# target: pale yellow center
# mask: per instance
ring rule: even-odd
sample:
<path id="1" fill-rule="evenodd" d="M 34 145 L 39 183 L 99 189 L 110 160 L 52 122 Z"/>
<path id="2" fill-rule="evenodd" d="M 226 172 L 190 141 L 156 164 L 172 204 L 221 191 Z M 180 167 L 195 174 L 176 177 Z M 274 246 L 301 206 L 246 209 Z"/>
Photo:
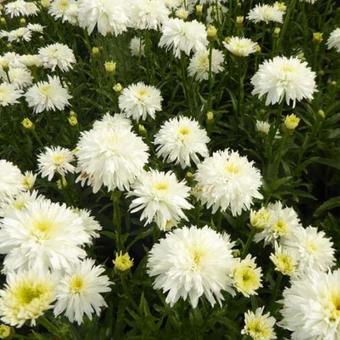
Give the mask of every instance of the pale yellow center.
<path id="1" fill-rule="evenodd" d="M 54 164 L 54 165 L 58 166 L 62 165 L 65 161 L 65 156 L 62 154 L 56 154 L 52 156 L 52 160 Z"/>
<path id="2" fill-rule="evenodd" d="M 191 132 L 191 130 L 189 128 L 185 127 L 181 127 L 178 131 L 179 134 L 183 136 L 186 136 L 190 134 Z"/>
<path id="3" fill-rule="evenodd" d="M 84 286 L 84 282 L 83 278 L 77 275 L 75 275 L 71 278 L 70 283 L 70 289 L 73 294 L 78 294 L 83 290 Z"/>
<path id="4" fill-rule="evenodd" d="M 48 84 L 44 84 L 46 85 L 42 85 L 39 90 L 40 90 L 41 94 L 45 96 L 50 96 L 51 90 L 51 86 Z"/>
<path id="5" fill-rule="evenodd" d="M 154 189 L 156 189 L 158 191 L 164 191 L 168 190 L 169 186 L 168 183 L 164 182 L 159 182 L 154 184 Z"/>
<path id="6" fill-rule="evenodd" d="M 31 303 L 34 299 L 38 299 L 39 298 L 43 295 L 45 290 L 43 286 L 38 284 L 34 285 L 24 284 L 18 287 L 15 295 L 18 302 L 22 305 L 27 305 Z"/>
<path id="7" fill-rule="evenodd" d="M 307 251 L 311 254 L 314 254 L 318 249 L 317 244 L 316 246 L 315 242 L 311 241 L 307 241 L 306 243 L 306 247 Z"/>
<path id="8" fill-rule="evenodd" d="M 136 97 L 141 100 L 142 100 L 147 96 L 148 92 L 146 89 L 141 89 L 136 93 Z"/>
<path id="9" fill-rule="evenodd" d="M 224 169 L 226 173 L 232 174 L 234 175 L 239 174 L 240 170 L 240 169 L 236 164 L 232 163 L 229 163 L 225 165 Z"/>
<path id="10" fill-rule="evenodd" d="M 67 9 L 69 5 L 69 1 L 67 0 L 61 0 L 58 5 L 59 10 L 63 10 L 62 11 Z"/>
<path id="11" fill-rule="evenodd" d="M 38 240 L 40 241 L 47 240 L 50 238 L 52 232 L 55 228 L 55 223 L 52 221 L 45 219 L 39 219 L 41 220 L 37 220 L 32 223 L 31 234 L 33 236 Z"/>
<path id="12" fill-rule="evenodd" d="M 273 226 L 273 230 L 279 235 L 281 236 L 286 235 L 288 231 L 288 227 L 287 223 L 283 220 L 282 219 L 278 219 L 274 224 Z"/>

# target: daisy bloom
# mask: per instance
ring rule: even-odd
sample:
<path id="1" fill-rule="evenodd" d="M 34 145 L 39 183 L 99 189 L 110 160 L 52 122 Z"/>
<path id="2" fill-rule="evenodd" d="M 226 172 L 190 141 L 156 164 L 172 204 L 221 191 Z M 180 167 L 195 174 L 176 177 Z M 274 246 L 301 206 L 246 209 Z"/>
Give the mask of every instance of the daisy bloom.
<path id="1" fill-rule="evenodd" d="M 92 321 L 92 314 L 95 313 L 98 317 L 102 308 L 107 306 L 102 294 L 110 291 L 110 282 L 108 277 L 103 274 L 105 270 L 103 266 L 96 266 L 94 260 L 90 259 L 86 259 L 78 263 L 77 263 L 67 270 L 65 276 L 61 278 L 56 289 L 56 298 L 57 300 L 54 309 L 55 316 L 57 316 L 64 312 L 65 316 L 72 322 L 76 321 L 79 325 L 83 322 L 84 314 Z"/>
<path id="2" fill-rule="evenodd" d="M 60 80 L 57 76 L 48 76 L 48 81 L 41 81 L 37 83 L 28 89 L 25 95 L 25 97 L 29 107 L 31 107 L 35 113 L 39 113 L 44 111 L 48 111 L 63 110 L 65 107 L 70 105 L 68 100 L 73 97 L 68 93 L 68 90 L 61 85 Z"/>
<path id="3" fill-rule="evenodd" d="M 78 181 L 85 182 L 92 186 L 94 194 L 104 185 L 110 192 L 116 189 L 121 190 L 128 190 L 131 184 L 142 171 L 144 166 L 147 162 L 149 157 L 148 148 L 141 138 L 131 131 L 132 126 L 128 119 L 116 114 L 115 116 L 106 115 L 102 120 L 94 123 L 94 127 L 88 131 L 82 132 L 78 142 L 76 156 L 78 161 L 77 163 L 79 174 Z"/>
<path id="4" fill-rule="evenodd" d="M 8 70 L 8 79 L 6 74 L 0 75 L 5 82 L 9 79 L 10 83 L 14 85 L 17 89 L 22 89 L 32 84 L 33 79 L 30 71 L 25 67 L 10 67 Z"/>
<path id="5" fill-rule="evenodd" d="M 207 226 L 200 229 L 195 226 L 191 226 L 190 228 L 186 227 L 167 233 L 165 238 L 160 239 L 160 241 L 153 246 L 148 255 L 147 269 L 150 276 L 154 278 L 153 289 L 161 289 L 163 293 L 167 293 L 166 302 L 172 306 L 181 298 L 185 300 L 189 299 L 190 303 L 194 309 L 197 306 L 199 298 L 204 297 L 209 301 L 212 306 L 217 302 L 221 305 L 223 298 L 222 291 L 226 290 L 232 293 L 229 275 L 233 261 L 231 249 L 232 245 L 228 243 L 228 239 L 223 237 L 215 231 Z"/>
<path id="6" fill-rule="evenodd" d="M 212 156 L 205 159 L 202 163 L 198 165 L 198 169 L 195 175 L 196 180 L 200 189 L 199 194 L 199 200 L 209 208 L 211 207 L 214 214 L 219 208 L 223 211 L 229 208 L 233 216 L 240 215 L 243 210 L 249 210 L 254 198 L 261 199 L 262 195 L 258 191 L 261 185 L 262 177 L 259 170 L 253 166 L 253 162 L 249 162 L 247 158 L 240 156 L 238 152 L 227 149 L 223 151 L 216 151 Z"/>
<path id="7" fill-rule="evenodd" d="M 24 16 L 29 16 L 36 15 L 39 11 L 38 7 L 32 2 L 27 2 L 23 0 L 16 0 L 18 1 L 13 1 L 6 4 L 5 7 L 5 13 L 11 17 L 11 18 L 15 17 Z"/>
<path id="8" fill-rule="evenodd" d="M 42 273 L 31 271 L 20 271 L 16 273 L 12 272 L 8 273 L 5 286 L 0 292 L 0 317 L 3 322 L 12 326 L 19 327 L 23 326 L 26 321 L 29 321 L 31 326 L 36 325 L 36 320 L 46 311 L 51 308 L 55 298 L 55 281 L 51 275 L 48 272 Z"/>
<path id="9" fill-rule="evenodd" d="M 286 288 L 283 292 L 283 300 L 279 301 L 284 305 L 280 312 L 284 319 L 278 324 L 282 327 L 291 331 L 291 339 L 296 340 L 317 340 L 321 339 L 330 340 L 338 340 L 340 336 L 340 269 L 333 272 L 324 273 L 316 271 L 313 271 L 299 279 L 293 280 L 290 287 Z"/>
<path id="10" fill-rule="evenodd" d="M 276 243 L 275 248 L 275 253 L 270 254 L 270 259 L 273 263 L 275 266 L 275 270 L 283 274 L 284 275 L 292 276 L 296 271 L 297 263 L 296 259 L 292 256 L 290 251 L 282 248 L 283 247 L 279 247 Z"/>
<path id="11" fill-rule="evenodd" d="M 46 147 L 44 151 L 38 155 L 38 163 L 39 171 L 42 177 L 47 177 L 50 182 L 56 173 L 63 177 L 68 173 L 72 173 L 75 171 L 75 167 L 71 163 L 75 160 L 72 152 L 68 149 L 59 146 L 55 147 Z"/>
<path id="12" fill-rule="evenodd" d="M 328 49 L 335 48 L 335 49 L 339 54 L 340 52 L 340 28 L 335 28 L 331 33 L 327 41 L 327 45 Z"/>
<path id="13" fill-rule="evenodd" d="M 35 174 L 31 171 L 26 171 L 24 174 L 22 182 L 23 186 L 25 190 L 31 190 L 33 187 L 35 183 L 37 175 Z"/>
<path id="14" fill-rule="evenodd" d="M 268 340 L 277 339 L 274 329 L 274 326 L 276 321 L 274 317 L 270 316 L 269 312 L 263 315 L 264 307 L 256 309 L 255 313 L 251 311 L 247 311 L 244 315 L 245 325 L 241 332 L 241 334 L 247 335 L 254 340 Z"/>
<path id="15" fill-rule="evenodd" d="M 129 23 L 129 14 L 130 8 L 128 7 L 129 3 L 119 0 L 78 0 L 79 8 L 79 14 L 78 18 L 80 27 L 86 28 L 89 34 L 91 34 L 97 25 L 98 32 L 104 36 L 110 33 L 116 36 L 127 30 Z"/>
<path id="16" fill-rule="evenodd" d="M 254 22 L 254 23 L 265 22 L 267 25 L 269 22 L 273 22 L 282 23 L 283 21 L 283 16 L 284 12 L 280 10 L 277 6 L 265 5 L 266 4 L 263 5 L 257 4 L 254 8 L 250 10 L 247 16 L 247 19 Z"/>
<path id="17" fill-rule="evenodd" d="M 260 65 L 259 69 L 253 77 L 252 76 L 251 82 L 254 87 L 252 94 L 257 95 L 261 98 L 266 95 L 266 105 L 271 105 L 282 102 L 284 98 L 288 106 L 292 100 L 293 107 L 295 107 L 296 101 L 300 101 L 304 99 L 313 100 L 313 93 L 317 91 L 315 80 L 316 74 L 308 66 L 306 62 L 302 62 L 299 58 L 293 57 L 290 58 L 277 56 L 270 60 L 266 60 Z"/>
<path id="18" fill-rule="evenodd" d="M 157 30 L 163 22 L 167 20 L 169 16 L 170 12 L 163 1 L 155 0 L 135 0 L 131 2 L 130 17 L 131 15 L 131 25 L 133 28 L 142 30 L 147 29 L 152 29 Z"/>
<path id="19" fill-rule="evenodd" d="M 161 104 L 163 99 L 160 91 L 156 88 L 152 86 L 146 85 L 142 82 L 138 82 L 137 84 L 133 84 L 123 90 L 121 94 L 118 99 L 119 103 L 119 108 L 126 116 L 138 121 L 141 119 L 144 120 L 149 116 L 154 120 L 156 112 L 161 111 L 162 107 Z"/>
<path id="20" fill-rule="evenodd" d="M 209 76 L 209 50 L 200 50 L 194 54 L 190 61 L 188 68 L 189 75 L 196 78 L 199 81 L 208 80 Z M 224 56 L 222 52 L 213 48 L 211 58 L 211 70 L 212 74 L 217 74 L 223 71 Z"/>
<path id="21" fill-rule="evenodd" d="M 161 127 L 159 131 L 155 136 L 154 144 L 157 145 L 157 156 L 162 158 L 169 162 L 175 162 L 176 164 L 180 164 L 183 169 L 191 165 L 191 160 L 197 165 L 200 161 L 198 156 L 207 157 L 208 155 L 208 151 L 207 144 L 210 140 L 205 129 L 201 128 L 196 120 L 187 117 L 179 116 L 166 121 Z"/>
<path id="22" fill-rule="evenodd" d="M 310 226 L 306 228 L 300 227 L 294 229 L 291 237 L 283 241 L 282 245 L 285 250 L 288 251 L 298 264 L 297 269 L 297 275 L 303 275 L 307 272 L 313 269 L 322 272 L 324 272 L 332 268 L 335 263 L 335 250 L 333 247 L 333 242 L 327 237 L 323 231 L 319 231 L 315 228 Z"/>
<path id="23" fill-rule="evenodd" d="M 161 29 L 162 35 L 159 44 L 160 47 L 164 47 L 169 50 L 171 48 L 175 56 L 175 57 L 179 58 L 182 51 L 189 56 L 192 51 L 196 52 L 200 50 L 204 50 L 207 48 L 208 44 L 206 27 L 201 23 L 200 23 L 195 20 L 186 22 L 180 19 L 176 18 L 171 18 L 164 22 Z"/>
<path id="24" fill-rule="evenodd" d="M 97 238 L 101 235 L 99 233 L 102 229 L 102 227 L 91 214 L 90 210 L 84 209 L 73 209 L 74 213 L 75 213 L 81 218 L 83 226 L 85 231 L 90 237 L 91 244 L 92 242 L 92 238 Z"/>
<path id="25" fill-rule="evenodd" d="M 50 69 L 53 71 L 58 67 L 62 71 L 67 71 L 72 69 L 73 65 L 76 61 L 73 51 L 65 44 L 55 43 L 39 49 L 39 56 L 41 60 L 43 67 Z"/>
<path id="26" fill-rule="evenodd" d="M 280 201 L 276 201 L 278 202 L 268 204 L 268 206 L 262 210 L 253 214 L 257 214 L 262 212 L 266 214 L 266 220 L 261 224 L 261 228 L 257 228 L 260 232 L 254 236 L 255 241 L 259 242 L 264 239 L 265 244 L 272 243 L 276 240 L 280 239 L 280 241 L 287 239 L 292 236 L 294 231 L 301 226 L 299 218 L 297 214 L 293 208 L 288 207 L 284 207 Z M 254 223 L 252 221 L 252 226 Z"/>
<path id="27" fill-rule="evenodd" d="M 262 277 L 262 272 L 261 268 L 256 266 L 255 259 L 248 254 L 245 259 L 241 260 L 242 259 L 235 259 L 234 262 L 233 269 L 231 275 L 233 282 L 233 286 L 237 291 L 241 293 L 248 298 L 251 295 L 257 295 L 257 291 L 262 285 L 261 281 Z"/>
<path id="28" fill-rule="evenodd" d="M 179 182 L 176 177 L 172 172 L 160 172 L 156 170 L 151 170 L 141 175 L 133 186 L 129 196 L 135 197 L 132 201 L 130 208 L 132 213 L 142 210 L 142 213 L 140 219 L 145 221 L 145 225 L 155 222 L 160 229 L 167 230 L 176 225 L 181 219 L 188 220 L 182 210 L 191 209 L 192 205 L 188 201 L 190 189 L 184 181 Z"/>
<path id="29" fill-rule="evenodd" d="M 85 243 L 89 243 L 90 236 L 84 229 L 81 219 L 70 209 L 63 205 L 57 204 L 45 199 L 39 199 L 27 204 L 26 208 L 15 212 L 15 214 L 5 217 L 2 221 L 0 232 L 0 253 L 6 254 L 4 262 L 4 271 L 23 269 L 34 269 L 42 272 L 49 269 L 58 270 L 62 270 L 86 255 L 85 251 L 81 248 Z"/>
<path id="30" fill-rule="evenodd" d="M 0 106 L 4 107 L 18 103 L 18 99 L 22 96 L 23 92 L 19 89 L 18 89 L 16 85 L 11 83 L 1 83 L 0 86 Z"/>
<path id="31" fill-rule="evenodd" d="M 246 38 L 238 37 L 234 36 L 236 37 L 230 37 L 226 39 L 227 40 L 223 42 L 223 46 L 230 52 L 234 55 L 235 55 L 239 57 L 246 57 L 250 55 L 251 54 L 256 52 L 258 48 L 258 44 L 250 39 Z"/>
<path id="32" fill-rule="evenodd" d="M 53 0 L 50 5 L 48 11 L 50 15 L 56 19 L 61 19 L 63 23 L 64 22 L 68 22 L 73 25 L 77 24 L 78 22 L 78 16 L 79 6 L 77 1 L 71 0 Z"/>

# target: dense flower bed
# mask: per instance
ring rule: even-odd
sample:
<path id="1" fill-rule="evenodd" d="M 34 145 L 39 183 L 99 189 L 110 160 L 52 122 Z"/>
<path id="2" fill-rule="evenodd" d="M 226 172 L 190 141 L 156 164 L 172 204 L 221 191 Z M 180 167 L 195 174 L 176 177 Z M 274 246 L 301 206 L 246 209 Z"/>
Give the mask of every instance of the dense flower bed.
<path id="1" fill-rule="evenodd" d="M 0 8 L 0 236 L 1 272 L 0 307 L 0 339 L 252 339 L 340 340 L 340 274 L 336 261 L 339 242 L 340 166 L 340 13 L 335 0 L 288 0 L 258 4 L 248 0 L 51 0 L 31 1 L 4 1 Z"/>

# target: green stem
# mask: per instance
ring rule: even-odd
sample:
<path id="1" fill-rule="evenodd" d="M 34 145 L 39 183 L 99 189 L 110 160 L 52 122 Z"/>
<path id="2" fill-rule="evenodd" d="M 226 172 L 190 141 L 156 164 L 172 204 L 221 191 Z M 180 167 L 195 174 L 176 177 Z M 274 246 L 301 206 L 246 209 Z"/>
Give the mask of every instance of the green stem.
<path id="1" fill-rule="evenodd" d="M 293 12 L 297 2 L 297 0 L 291 0 L 289 4 L 287 12 L 285 17 L 283 26 L 281 31 L 280 40 L 280 46 L 282 50 L 282 44 L 284 36 L 289 24 L 290 20 L 290 18 Z"/>
<path id="2" fill-rule="evenodd" d="M 213 86 L 212 69 L 212 56 L 213 48 L 212 44 L 210 44 L 209 49 L 209 76 L 208 80 L 209 86 L 209 91 L 207 107 L 208 111 L 212 109 L 212 90 Z"/>
<path id="3" fill-rule="evenodd" d="M 250 234 L 249 232 L 248 238 L 244 247 L 242 251 L 242 256 L 241 256 L 242 258 L 246 257 L 246 256 L 248 252 L 252 241 L 256 233 L 256 230 L 255 229 L 251 229 Z"/>

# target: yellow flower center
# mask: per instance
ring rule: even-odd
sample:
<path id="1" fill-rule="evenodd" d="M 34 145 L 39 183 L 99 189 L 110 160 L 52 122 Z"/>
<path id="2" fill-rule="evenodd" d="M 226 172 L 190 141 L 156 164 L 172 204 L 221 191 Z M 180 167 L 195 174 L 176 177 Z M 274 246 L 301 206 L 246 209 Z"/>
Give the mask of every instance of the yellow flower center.
<path id="1" fill-rule="evenodd" d="M 48 84 L 44 84 L 46 85 L 42 85 L 39 89 L 41 94 L 48 97 L 49 95 L 50 97 L 51 91 L 51 86 Z"/>
<path id="2" fill-rule="evenodd" d="M 274 232 L 278 234 L 279 236 L 283 236 L 287 234 L 288 232 L 288 226 L 286 222 L 282 219 L 278 219 L 273 225 L 272 227 L 273 227 Z"/>
<path id="3" fill-rule="evenodd" d="M 307 241 L 306 243 L 306 247 L 307 251 L 311 254 L 314 254 L 318 249 L 318 248 L 315 242 L 311 241 Z"/>
<path id="4" fill-rule="evenodd" d="M 147 96 L 148 92 L 146 89 L 141 89 L 136 93 L 136 97 L 141 100 L 142 100 Z"/>
<path id="5" fill-rule="evenodd" d="M 202 264 L 202 260 L 205 254 L 204 250 L 198 247 L 190 250 L 190 255 L 193 261 L 191 270 L 193 271 L 197 271 L 201 265 Z"/>
<path id="6" fill-rule="evenodd" d="M 83 290 L 84 286 L 84 282 L 83 278 L 77 275 L 75 275 L 71 278 L 70 283 L 70 289 L 73 295 L 74 294 L 78 294 Z"/>
<path id="7" fill-rule="evenodd" d="M 169 186 L 168 183 L 164 182 L 159 182 L 155 184 L 154 183 L 154 188 L 158 191 L 163 191 L 163 192 L 167 190 L 168 190 Z"/>
<path id="8" fill-rule="evenodd" d="M 61 0 L 58 5 L 59 10 L 63 10 L 62 11 L 67 9 L 69 5 L 69 1 L 67 0 Z"/>
<path id="9" fill-rule="evenodd" d="M 32 223 L 31 234 L 33 236 L 39 241 L 48 240 L 50 237 L 52 232 L 55 228 L 55 223 L 52 221 L 45 219 L 39 219 L 41 220 L 37 220 Z"/>
<path id="10" fill-rule="evenodd" d="M 268 338 L 270 334 L 270 330 L 268 326 L 260 319 L 253 319 L 248 322 L 247 328 L 248 334 L 252 336 L 254 340 L 255 339 L 263 339 Z"/>
<path id="11" fill-rule="evenodd" d="M 227 163 L 229 164 L 226 164 L 224 168 L 225 172 L 233 175 L 239 174 L 240 170 L 239 166 L 235 165 L 237 164 L 231 163 Z"/>
<path id="12" fill-rule="evenodd" d="M 185 127 L 181 127 L 178 131 L 179 134 L 183 136 L 189 135 L 191 132 L 191 130 L 189 128 Z"/>
<path id="13" fill-rule="evenodd" d="M 54 165 L 58 166 L 62 165 L 65 161 L 65 156 L 62 154 L 55 154 L 52 156 L 52 160 L 54 164 Z"/>
<path id="14" fill-rule="evenodd" d="M 280 272 L 285 275 L 291 275 L 295 270 L 295 264 L 293 260 L 289 255 L 285 254 L 278 254 L 272 258 L 272 260 L 276 268 L 276 270 Z"/>
<path id="15" fill-rule="evenodd" d="M 258 275 L 254 269 L 248 266 L 243 266 L 241 265 L 240 267 L 236 269 L 234 273 L 235 287 L 241 292 L 245 294 L 251 294 L 257 289 L 260 287 L 260 279 Z"/>
<path id="16" fill-rule="evenodd" d="M 15 293 L 16 298 L 20 305 L 29 305 L 33 300 L 38 299 L 44 294 L 46 289 L 43 285 L 39 284 L 32 285 L 28 282 L 18 287 L 16 292 Z"/>

